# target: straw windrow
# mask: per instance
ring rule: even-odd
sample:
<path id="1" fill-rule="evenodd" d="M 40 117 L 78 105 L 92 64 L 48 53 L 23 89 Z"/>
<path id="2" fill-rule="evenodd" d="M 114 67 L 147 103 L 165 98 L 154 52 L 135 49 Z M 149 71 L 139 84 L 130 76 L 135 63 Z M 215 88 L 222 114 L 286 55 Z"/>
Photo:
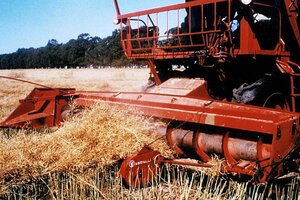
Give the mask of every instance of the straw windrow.
<path id="1" fill-rule="evenodd" d="M 155 138 L 149 134 L 153 129 L 147 121 L 150 120 L 143 117 L 126 113 L 109 107 L 104 104 L 99 104 L 88 110 L 83 111 L 81 115 L 65 123 L 55 132 L 46 134 L 34 133 L 27 135 L 22 131 L 12 138 L 3 138 L 0 143 L 0 178 L 3 185 L 9 182 L 14 181 L 26 180 L 52 172 L 57 172 L 65 170 L 79 170 L 93 166 L 104 166 L 109 165 L 141 149 L 144 145 L 152 142 Z M 165 142 L 159 140 L 153 144 L 152 148 L 158 150 L 168 156 L 172 153 Z"/>

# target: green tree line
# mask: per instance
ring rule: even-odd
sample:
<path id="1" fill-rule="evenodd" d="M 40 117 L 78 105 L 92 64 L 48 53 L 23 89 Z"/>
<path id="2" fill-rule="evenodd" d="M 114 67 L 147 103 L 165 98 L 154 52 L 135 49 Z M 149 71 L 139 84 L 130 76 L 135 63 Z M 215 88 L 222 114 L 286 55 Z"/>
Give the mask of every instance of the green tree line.
<path id="1" fill-rule="evenodd" d="M 45 47 L 35 48 L 21 48 L 13 53 L 0 55 L 0 69 L 40 68 L 48 68 L 73 67 L 100 66 L 110 66 L 119 67 L 133 64 L 132 61 L 127 60 L 123 52 L 120 39 L 120 30 L 114 30 L 112 35 L 102 39 L 99 37 L 92 37 L 87 33 L 83 33 L 78 36 L 77 39 L 72 39 L 64 44 L 60 43 L 55 39 L 50 39 Z"/>

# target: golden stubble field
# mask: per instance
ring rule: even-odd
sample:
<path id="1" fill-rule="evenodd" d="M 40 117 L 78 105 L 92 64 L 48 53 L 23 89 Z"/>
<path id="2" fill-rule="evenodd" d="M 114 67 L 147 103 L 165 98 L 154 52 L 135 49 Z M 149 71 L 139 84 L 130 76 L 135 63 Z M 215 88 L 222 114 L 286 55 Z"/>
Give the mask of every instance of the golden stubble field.
<path id="1" fill-rule="evenodd" d="M 144 68 L 142 69 L 133 69 L 129 68 L 123 69 L 108 68 L 104 69 L 35 69 L 13 70 L 1 70 L 0 75 L 28 80 L 53 87 L 74 88 L 78 90 L 101 91 L 141 91 L 142 87 L 146 84 L 149 74 L 149 69 Z M 30 84 L 0 78 L 0 119 L 2 119 L 10 113 L 18 104 L 18 100 L 26 97 L 35 86 Z"/>

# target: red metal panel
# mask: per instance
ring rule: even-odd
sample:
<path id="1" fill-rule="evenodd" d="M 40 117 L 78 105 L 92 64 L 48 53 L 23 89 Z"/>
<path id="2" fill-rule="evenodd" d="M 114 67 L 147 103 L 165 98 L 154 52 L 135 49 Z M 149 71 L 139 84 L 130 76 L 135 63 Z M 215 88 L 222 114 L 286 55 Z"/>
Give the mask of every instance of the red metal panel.
<path id="1" fill-rule="evenodd" d="M 228 2 L 228 0 L 200 0 L 196 1 L 192 1 L 185 3 L 178 4 L 167 6 L 156 8 L 146 10 L 142 11 L 135 12 L 124 14 L 119 15 L 118 18 L 119 19 L 129 18 L 131 17 L 144 15 L 153 14 L 160 12 L 164 12 L 174 10 L 180 9 L 188 7 L 191 7 L 199 5 L 216 3 L 223 2 Z"/>
<path id="2" fill-rule="evenodd" d="M 212 100 L 190 98 L 181 96 L 157 94 L 135 93 L 81 93 L 79 98 L 75 100 L 75 103 L 79 105 L 88 106 L 93 105 L 96 101 L 103 100 L 109 104 L 128 109 L 130 108 L 134 110 L 140 111 L 145 115 L 154 116 L 156 117 L 203 124 L 245 130 L 272 134 L 276 134 L 278 126 L 283 123 L 292 121 L 299 118 L 298 114 L 262 108 Z"/>
<path id="3" fill-rule="evenodd" d="M 59 108 L 68 103 L 66 100 L 62 101 L 60 100 L 63 99 L 65 94 L 69 99 L 68 95 L 75 93 L 75 89 L 49 89 L 35 88 L 24 100 L 20 100 L 20 104 L 13 112 L 4 122 L 0 123 L 0 127 L 22 127 L 20 128 L 28 127 L 37 128 L 58 126 L 61 121 Z"/>
<path id="4" fill-rule="evenodd" d="M 217 29 L 217 19 L 222 16 L 217 16 L 217 3 L 227 4 L 228 9 L 225 10 L 228 12 L 232 11 L 230 7 L 231 3 L 230 1 L 222 0 L 212 1 L 214 0 L 206 0 L 204 1 L 195 1 L 163 7 L 145 10 L 117 16 L 120 21 L 126 21 L 126 23 L 120 25 L 122 46 L 127 57 L 133 59 L 142 59 L 149 58 L 162 59 L 183 58 L 187 58 L 195 55 L 195 46 L 198 50 L 207 47 L 212 50 L 219 39 L 216 35 L 225 32 Z M 202 12 L 202 17 L 198 24 L 202 24 L 202 29 L 192 30 L 191 25 L 191 13 L 194 8 L 201 8 Z M 203 8 L 206 5 L 213 5 L 213 13 L 210 14 L 213 21 L 213 27 L 208 28 L 203 26 L 205 20 L 203 16 L 203 11 L 209 8 Z M 188 30 L 180 29 L 182 13 L 186 13 L 188 11 L 189 15 Z M 171 18 L 173 20 L 177 19 L 177 27 L 170 27 Z M 158 33 L 159 28 L 166 28 L 166 31 L 163 35 Z M 227 23 L 229 24 L 231 15 L 227 12 Z M 172 11 L 178 17 L 168 17 Z M 166 19 L 158 20 L 158 16 L 163 16 L 166 15 Z M 139 22 L 143 17 L 145 22 L 143 26 Z M 177 31 L 171 33 L 167 32 L 172 28 L 172 30 L 177 29 Z M 149 20 L 151 14 L 157 20 Z M 137 28 L 133 25 L 132 21 L 137 22 Z M 155 21 L 156 23 L 149 24 L 149 21 Z M 185 39 L 190 41 L 181 42 Z"/>

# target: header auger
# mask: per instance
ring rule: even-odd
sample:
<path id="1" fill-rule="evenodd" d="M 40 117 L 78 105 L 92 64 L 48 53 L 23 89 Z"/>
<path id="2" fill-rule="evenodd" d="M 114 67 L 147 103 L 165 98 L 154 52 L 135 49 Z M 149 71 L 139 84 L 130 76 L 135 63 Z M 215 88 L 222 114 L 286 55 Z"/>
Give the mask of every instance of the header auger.
<path id="1" fill-rule="evenodd" d="M 197 163 L 185 161 L 171 160 L 162 157 L 159 153 L 146 147 L 136 154 L 126 159 L 121 166 L 121 174 L 127 184 L 134 186 L 147 184 L 157 172 L 157 167 L 164 163 L 171 163 L 204 167 L 211 167 L 208 163 L 214 154 L 224 158 L 221 171 L 247 175 L 257 182 L 266 182 L 293 171 L 298 171 L 300 142 L 300 99 L 300 36 L 299 32 L 300 24 L 298 1 L 290 0 L 269 1 L 265 0 L 188 0 L 179 4 L 139 11 L 126 14 L 121 14 L 118 2 L 114 0 L 120 29 L 122 46 L 128 59 L 147 59 L 150 70 L 149 82 L 155 85 L 142 92 L 79 92 L 74 89 L 35 89 L 5 121 L 1 123 L 1 127 L 31 127 L 36 128 L 58 126 L 65 117 L 74 111 L 68 106 L 70 102 L 81 108 L 88 107 L 99 101 L 104 101 L 121 109 L 131 107 L 147 115 L 170 121 L 165 134 L 170 147 L 174 149 L 179 157 L 198 159 Z"/>

